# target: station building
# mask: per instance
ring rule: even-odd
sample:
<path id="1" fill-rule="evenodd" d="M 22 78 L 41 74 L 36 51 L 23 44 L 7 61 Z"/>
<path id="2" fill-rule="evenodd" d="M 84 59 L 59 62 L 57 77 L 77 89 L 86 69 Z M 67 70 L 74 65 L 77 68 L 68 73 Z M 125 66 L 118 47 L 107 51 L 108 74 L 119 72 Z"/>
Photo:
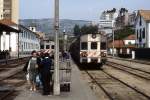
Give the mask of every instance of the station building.
<path id="1" fill-rule="evenodd" d="M 15 58 L 20 57 L 29 56 L 33 50 L 39 51 L 40 49 L 40 36 L 35 32 L 34 32 L 31 30 L 21 25 L 19 25 L 15 23 L 10 20 L 2 19 L 4 20 L 0 20 L 0 24 L 4 25 L 10 28 L 12 30 L 10 31 L 6 30 L 6 28 L 2 27 L 0 27 L 0 51 L 9 51 L 9 54 L 11 58 Z"/>
<path id="2" fill-rule="evenodd" d="M 0 43 L 0 50 L 2 51 L 6 51 L 6 50 L 10 52 L 10 56 L 15 57 L 19 56 L 18 55 L 18 50 L 19 46 L 17 44 L 19 43 L 18 38 L 19 31 L 18 26 L 17 24 L 9 20 L 0 20 L 0 24 L 2 24 L 6 26 L 15 30 L 18 30 L 16 31 L 7 31 L 5 28 L 1 27 Z"/>
<path id="3" fill-rule="evenodd" d="M 113 42 L 108 43 L 108 49 L 109 47 L 108 53 L 112 55 L 113 53 L 113 45 L 114 45 L 114 54 L 117 56 L 125 56 L 123 57 L 127 56 L 125 57 L 130 57 L 132 53 L 132 51 L 135 47 L 135 35 L 130 35 L 125 38 L 121 40 L 116 40 L 115 39 L 114 44 L 113 43 Z"/>
<path id="4" fill-rule="evenodd" d="M 19 31 L 20 29 L 19 38 L 19 49 L 20 53 L 19 51 L 20 56 L 27 56 L 31 55 L 31 53 L 33 50 L 40 51 L 40 36 L 34 31 L 33 31 L 29 28 L 27 28 L 21 25 L 19 25 Z"/>

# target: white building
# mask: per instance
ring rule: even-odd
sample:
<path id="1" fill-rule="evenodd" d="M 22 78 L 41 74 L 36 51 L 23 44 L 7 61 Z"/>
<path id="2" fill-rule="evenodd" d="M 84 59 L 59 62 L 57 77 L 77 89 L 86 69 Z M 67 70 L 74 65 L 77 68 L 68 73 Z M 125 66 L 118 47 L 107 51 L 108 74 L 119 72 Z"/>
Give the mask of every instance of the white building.
<path id="1" fill-rule="evenodd" d="M 0 49 L 1 51 L 6 50 L 8 50 L 10 52 L 10 56 L 15 58 L 19 56 L 20 57 L 22 57 L 30 55 L 33 50 L 39 51 L 40 49 L 40 40 L 39 35 L 25 27 L 21 25 L 18 25 L 9 20 L 0 20 L 0 24 L 1 23 L 10 27 L 11 28 L 18 30 L 19 30 L 18 34 L 17 32 L 7 32 L 3 31 L 3 29 L 1 30 L 4 32 L 0 33 L 3 35 L 0 35 Z M 19 38 L 18 36 L 19 33 Z M 18 53 L 19 51 L 19 55 Z"/>
<path id="2" fill-rule="evenodd" d="M 3 19 L 3 0 L 0 0 L 0 20 Z"/>
<path id="3" fill-rule="evenodd" d="M 18 53 L 18 45 L 17 45 L 19 41 L 18 40 L 18 33 L 16 32 L 9 31 L 5 31 L 3 27 L 1 32 L 3 32 L 1 34 L 3 35 L 0 35 L 0 49 L 1 51 L 6 50 L 10 51 L 10 55 L 14 57 L 14 56 L 17 57 Z M 0 23 L 5 25 L 11 28 L 18 30 L 18 25 L 9 20 L 0 20 Z"/>
<path id="4" fill-rule="evenodd" d="M 132 49 L 135 48 L 135 35 L 129 35 L 129 36 L 121 40 L 116 40 L 115 39 L 114 44 L 113 43 L 114 42 L 112 42 L 108 44 L 109 49 L 108 53 L 109 51 L 109 54 L 113 54 L 113 45 L 114 45 L 114 54 L 116 55 L 120 54 L 131 55 Z"/>
<path id="5" fill-rule="evenodd" d="M 23 56 L 31 55 L 31 53 L 33 50 L 40 51 L 40 36 L 35 32 L 34 32 L 27 28 L 21 25 L 19 25 L 19 29 L 21 32 L 19 34 L 19 47 L 20 55 Z"/>
<path id="6" fill-rule="evenodd" d="M 135 27 L 136 37 L 136 46 L 139 48 L 150 48 L 150 10 L 139 10 L 137 16 Z"/>
<path id="7" fill-rule="evenodd" d="M 114 27 L 115 20 L 118 15 L 117 11 L 115 10 L 117 9 L 112 9 L 114 10 L 106 11 L 102 12 L 99 22 L 99 30 L 105 32 L 107 34 L 113 33 L 112 32 L 112 27 Z"/>
<path id="8" fill-rule="evenodd" d="M 0 0 L 0 20 L 3 19 L 8 19 L 16 23 L 17 24 L 18 24 L 19 14 L 19 0 Z"/>

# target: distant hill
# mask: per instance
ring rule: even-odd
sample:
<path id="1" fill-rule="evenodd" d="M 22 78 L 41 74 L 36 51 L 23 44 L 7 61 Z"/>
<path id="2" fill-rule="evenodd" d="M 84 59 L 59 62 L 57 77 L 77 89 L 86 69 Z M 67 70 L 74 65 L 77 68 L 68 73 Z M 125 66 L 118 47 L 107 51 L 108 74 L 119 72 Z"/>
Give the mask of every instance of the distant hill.
<path id="1" fill-rule="evenodd" d="M 53 21 L 55 20 L 51 19 L 22 19 L 20 20 L 20 24 L 21 24 L 27 27 L 28 27 L 32 25 L 36 25 L 38 31 L 40 31 L 50 35 L 51 34 L 54 32 L 53 28 L 53 24 L 54 22 Z M 62 19 L 60 21 L 60 33 L 62 33 L 65 28 L 66 32 L 71 33 L 73 33 L 73 29 L 75 25 L 76 24 L 80 25 L 78 26 L 88 25 L 92 22 L 91 21 L 79 20 Z"/>

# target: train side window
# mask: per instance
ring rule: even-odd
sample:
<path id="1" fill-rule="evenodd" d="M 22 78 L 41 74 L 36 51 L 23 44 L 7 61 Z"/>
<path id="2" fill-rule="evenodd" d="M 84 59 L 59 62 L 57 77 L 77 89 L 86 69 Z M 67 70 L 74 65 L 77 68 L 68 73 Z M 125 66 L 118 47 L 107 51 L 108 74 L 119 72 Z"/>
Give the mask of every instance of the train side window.
<path id="1" fill-rule="evenodd" d="M 91 49 L 97 49 L 97 42 L 91 42 Z"/>
<path id="2" fill-rule="evenodd" d="M 104 49 L 106 49 L 106 42 L 101 42 L 101 47 L 102 51 Z"/>
<path id="3" fill-rule="evenodd" d="M 83 50 L 87 50 L 87 42 L 81 42 L 81 49 Z"/>
<path id="4" fill-rule="evenodd" d="M 49 49 L 51 47 L 48 45 L 46 45 L 46 49 Z"/>
<path id="5" fill-rule="evenodd" d="M 52 44 L 51 49 L 54 49 L 54 45 L 53 46 Z"/>

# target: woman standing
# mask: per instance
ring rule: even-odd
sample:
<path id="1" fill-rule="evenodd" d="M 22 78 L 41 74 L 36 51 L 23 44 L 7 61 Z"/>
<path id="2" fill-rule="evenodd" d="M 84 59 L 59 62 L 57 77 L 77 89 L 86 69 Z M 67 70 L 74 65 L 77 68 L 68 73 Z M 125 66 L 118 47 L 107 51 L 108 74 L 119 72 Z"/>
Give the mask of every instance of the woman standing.
<path id="1" fill-rule="evenodd" d="M 29 61 L 27 69 L 27 71 L 29 75 L 30 89 L 32 91 L 36 91 L 36 78 L 38 71 L 37 58 L 37 56 L 36 51 L 32 51 L 32 56 Z"/>

